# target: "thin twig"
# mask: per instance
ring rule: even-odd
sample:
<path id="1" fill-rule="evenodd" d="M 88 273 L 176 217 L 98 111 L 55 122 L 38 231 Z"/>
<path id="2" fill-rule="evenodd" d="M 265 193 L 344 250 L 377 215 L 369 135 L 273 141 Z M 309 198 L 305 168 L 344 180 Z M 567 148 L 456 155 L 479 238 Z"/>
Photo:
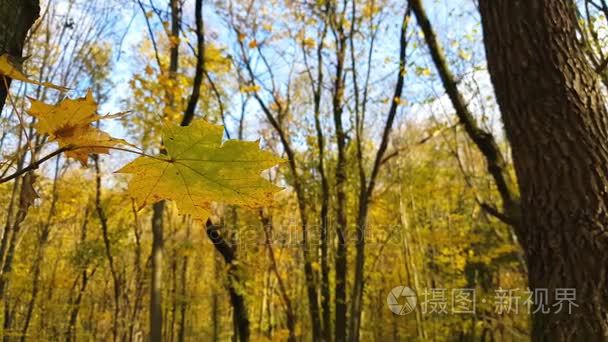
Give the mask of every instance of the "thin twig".
<path id="1" fill-rule="evenodd" d="M 26 140 L 26 145 L 28 146 L 29 150 L 33 152 L 33 147 L 31 144 L 31 140 L 30 140 L 25 127 L 25 124 L 22 117 L 19 113 L 17 109 L 17 107 L 12 96 L 10 92 L 9 85 L 7 79 L 7 77 L 3 76 L 2 77 L 5 87 L 7 90 L 7 96 L 9 100 L 15 111 L 14 111 L 18 118 L 21 127 L 25 136 Z"/>
<path id="2" fill-rule="evenodd" d="M 154 36 L 147 14 L 140 0 L 136 0 L 143 13 L 147 28 L 153 47 L 155 53 L 155 57 L 159 68 L 161 75 L 163 71 L 162 66 L 158 52 L 158 49 Z"/>
<path id="3" fill-rule="evenodd" d="M 4 183 L 13 179 L 29 171 L 37 169 L 42 163 L 63 152 L 72 151 L 85 148 L 104 148 L 116 150 L 135 154 L 143 156 L 162 161 L 168 161 L 165 159 L 161 158 L 147 154 L 146 153 L 119 147 L 98 145 L 88 145 L 84 146 L 68 146 L 60 148 L 52 152 L 46 156 L 32 163 L 26 167 L 10 175 L 0 179 L 0 184 Z"/>
<path id="4" fill-rule="evenodd" d="M 142 156 L 160 160 L 166 161 L 166 159 L 160 158 L 152 155 L 146 154 L 148 153 L 128 149 L 126 148 L 117 147 L 113 146 L 95 145 L 85 145 L 81 146 L 75 146 L 70 148 L 69 150 L 75 150 L 85 148 L 104 148 L 121 151 L 136 154 Z"/>
<path id="5" fill-rule="evenodd" d="M 56 150 L 52 152 L 46 156 L 32 163 L 26 167 L 10 175 L 0 179 L 0 184 L 11 180 L 25 173 L 36 169 L 44 162 L 63 152 L 70 150 L 71 149 L 67 147 L 63 147 Z"/>

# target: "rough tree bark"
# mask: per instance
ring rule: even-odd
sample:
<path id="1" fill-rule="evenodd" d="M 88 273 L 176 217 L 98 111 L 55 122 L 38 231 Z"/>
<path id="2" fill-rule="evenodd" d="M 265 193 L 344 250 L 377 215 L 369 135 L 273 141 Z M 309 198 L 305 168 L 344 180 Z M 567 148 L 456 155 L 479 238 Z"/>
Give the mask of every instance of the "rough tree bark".
<path id="1" fill-rule="evenodd" d="M 482 21 L 489 70 L 501 110 L 507 136 L 511 143 L 515 168 L 521 193 L 522 227 L 519 231 L 519 238 L 525 250 L 529 273 L 529 286 L 533 289 L 549 289 L 549 305 L 556 304 L 555 290 L 559 288 L 576 288 L 576 307 L 572 307 L 572 314 L 565 307 L 559 314 L 555 314 L 557 308 L 553 307 L 550 314 L 536 313 L 533 318 L 532 340 L 537 341 L 596 341 L 608 339 L 608 253 L 608 115 L 597 75 L 591 66 L 577 38 L 576 4 L 571 0 L 480 0 L 479 5 Z"/>
<path id="2" fill-rule="evenodd" d="M 4 0 L 0 2 L 0 55 L 6 53 L 13 57 L 22 58 L 22 51 L 27 33 L 39 15 L 40 9 L 39 0 Z M 4 82 L 0 82 L 0 112 L 4 106 L 8 90 L 6 88 Z M 10 87 L 10 78 L 7 78 L 7 83 Z"/>

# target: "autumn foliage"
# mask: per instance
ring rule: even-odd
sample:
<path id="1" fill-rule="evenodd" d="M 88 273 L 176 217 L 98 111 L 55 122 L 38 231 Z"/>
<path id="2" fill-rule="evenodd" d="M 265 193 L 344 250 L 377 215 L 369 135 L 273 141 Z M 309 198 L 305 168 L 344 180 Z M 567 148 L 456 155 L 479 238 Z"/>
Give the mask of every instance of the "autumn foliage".
<path id="1" fill-rule="evenodd" d="M 0 90 L 6 90 L 6 101 L 0 113 L 0 273 L 0 334 L 6 340 L 59 341 L 363 341 L 524 340 L 529 337 L 531 310 L 506 310 L 496 290 L 526 299 L 528 269 L 510 214 L 519 210 L 517 182 L 484 58 L 480 19 L 472 1 L 444 2 L 449 8 L 425 2 L 437 32 L 423 31 L 409 2 L 422 7 L 422 2 L 382 0 L 314 1 L 245 0 L 222 2 L 163 0 L 122 2 L 111 0 L 44 0 L 16 53 L 0 50 Z M 454 314 L 453 290 L 472 289 L 478 295 L 474 314 Z M 409 287 L 417 294 L 413 312 L 394 311 L 396 290 Z M 478 142 L 491 141 L 489 154 Z"/>

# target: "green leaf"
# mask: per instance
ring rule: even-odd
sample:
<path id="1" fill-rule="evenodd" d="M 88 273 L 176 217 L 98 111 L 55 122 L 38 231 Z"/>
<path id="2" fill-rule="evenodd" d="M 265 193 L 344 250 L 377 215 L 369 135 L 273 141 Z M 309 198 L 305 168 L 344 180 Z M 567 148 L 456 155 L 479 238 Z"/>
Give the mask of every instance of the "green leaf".
<path id="1" fill-rule="evenodd" d="M 181 213 L 191 215 L 195 220 L 206 221 L 210 214 L 210 208 L 212 201 L 251 207 L 257 207 L 271 204 L 274 194 L 281 189 L 260 176 L 261 172 L 284 161 L 269 152 L 260 150 L 258 141 L 246 141 L 228 140 L 222 144 L 223 127 L 202 121 L 194 121 L 191 126 L 182 127 L 175 125 L 167 127 L 163 130 L 163 139 L 167 153 L 152 157 L 139 157 L 116 172 L 134 174 L 128 190 L 140 207 L 165 199 L 175 201 Z"/>

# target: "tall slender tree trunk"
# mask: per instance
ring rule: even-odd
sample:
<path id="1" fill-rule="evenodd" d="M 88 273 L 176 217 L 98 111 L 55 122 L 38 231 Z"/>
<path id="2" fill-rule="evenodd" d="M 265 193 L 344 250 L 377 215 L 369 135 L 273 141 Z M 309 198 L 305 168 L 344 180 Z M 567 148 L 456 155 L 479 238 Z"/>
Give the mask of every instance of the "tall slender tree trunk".
<path id="1" fill-rule="evenodd" d="M 561 312 L 556 313 L 559 307 L 552 306 L 549 314 L 537 313 L 533 316 L 532 340 L 537 341 L 596 341 L 608 339 L 608 209 L 608 114 L 597 75 L 586 58 L 584 48 L 579 41 L 575 2 L 571 0 L 479 0 L 489 70 L 503 118 L 507 135 L 512 145 L 513 159 L 521 193 L 523 223 L 517 232 L 525 251 L 529 272 L 529 285 L 531 289 L 548 289 L 549 295 L 548 305 L 560 305 L 557 296 L 564 287 L 576 289 L 575 305 L 568 314 L 568 303 L 564 301 Z"/>
<path id="2" fill-rule="evenodd" d="M 141 263 L 142 252 L 141 239 L 141 234 L 142 234 L 136 206 L 134 201 L 132 199 L 132 209 L 134 220 L 134 227 L 135 243 L 133 264 L 135 272 L 135 288 L 133 309 L 130 316 L 128 341 L 132 341 L 133 340 L 138 327 L 139 315 L 142 309 L 144 286 L 144 272 Z"/>
<path id="3" fill-rule="evenodd" d="M 60 158 L 57 156 L 55 166 L 55 172 L 52 189 L 52 196 L 51 203 L 45 224 L 41 228 L 40 234 L 38 238 L 38 245 L 37 252 L 33 267 L 32 286 L 31 296 L 26 310 L 25 321 L 22 330 L 21 341 L 25 341 L 33 313 L 40 288 L 40 280 L 41 268 L 44 257 L 44 252 L 50 236 L 50 231 L 56 211 L 56 206 L 58 198 L 57 193 L 57 183 L 59 172 Z"/>
<path id="4" fill-rule="evenodd" d="M 75 341 L 76 327 L 80 310 L 80 305 L 88 283 L 89 278 L 93 275 L 93 270 L 90 275 L 87 269 L 88 265 L 83 268 L 81 275 L 81 285 L 79 289 L 75 299 L 71 306 L 69 317 L 68 326 L 65 335 L 65 341 L 70 342 Z M 88 206 L 85 211 L 84 217 L 84 221 L 81 227 L 80 242 L 78 243 L 82 244 L 86 242 L 88 229 L 89 211 Z"/>
<path id="5" fill-rule="evenodd" d="M 260 210 L 260 219 L 262 223 L 265 236 L 265 242 L 271 262 L 271 267 L 273 270 L 278 283 L 279 293 L 285 306 L 286 322 L 289 333 L 288 342 L 296 342 L 296 333 L 295 329 L 296 319 L 291 300 L 287 292 L 287 288 L 281 275 L 278 268 L 278 263 L 276 259 L 273 244 L 272 234 L 273 230 L 272 218 L 264 215 L 263 210 Z"/>
<path id="6" fill-rule="evenodd" d="M 281 117 L 287 113 L 284 109 L 279 109 L 276 118 L 260 95 L 256 94 L 254 96 L 268 120 L 278 134 L 279 138 L 287 156 L 289 168 L 292 174 L 292 185 L 295 190 L 302 230 L 302 237 L 301 241 L 306 284 L 306 288 L 313 340 L 321 340 L 323 335 L 323 328 L 321 324 L 319 301 L 317 293 L 317 285 L 315 281 L 315 272 L 312 266 L 311 252 L 309 249 L 309 232 L 306 199 L 302 181 L 298 171 L 295 151 L 292 147 L 287 133 L 282 124 Z M 243 52 L 243 60 L 252 83 L 256 79 L 251 62 L 247 56 Z M 240 42 L 242 51 L 244 52 L 244 45 Z M 242 124 L 238 127 L 242 128 Z"/>
<path id="7" fill-rule="evenodd" d="M 96 174 L 96 184 L 95 207 L 100 223 L 104 245 L 105 252 L 113 282 L 113 298 L 114 308 L 112 320 L 112 329 L 113 341 L 118 340 L 119 336 L 120 305 L 121 286 L 120 277 L 116 269 L 115 261 L 112 255 L 111 246 L 111 242 L 109 235 L 108 219 L 105 211 L 101 203 L 102 189 L 102 182 L 100 165 L 98 156 L 94 155 L 93 157 Z"/>
<path id="8" fill-rule="evenodd" d="M 165 208 L 165 202 L 161 201 L 153 205 L 152 231 L 153 235 L 152 258 L 152 279 L 151 290 L 150 313 L 150 338 L 152 342 L 158 342 L 162 341 L 162 326 L 163 322 L 162 305 L 162 267 L 164 238 L 163 237 L 163 219 Z M 180 17 L 180 10 L 178 0 L 170 0 L 171 16 L 171 35 L 170 40 L 175 43 L 171 45 L 170 51 L 169 72 L 169 78 L 175 79 L 179 64 L 179 51 Z M 169 94 L 166 99 L 168 108 L 174 107 L 175 103 L 173 96 Z M 163 148 L 161 148 L 161 153 L 165 153 Z"/>
<path id="9" fill-rule="evenodd" d="M 178 300 L 177 296 L 178 278 L 178 258 L 176 249 L 174 246 L 170 261 L 171 269 L 171 290 L 171 307 L 170 311 L 171 315 L 170 320 L 168 323 L 169 328 L 166 332 L 166 340 L 173 342 L 175 335 L 175 329 L 176 319 Z"/>
<path id="10" fill-rule="evenodd" d="M 463 95 L 458 88 L 458 80 L 450 70 L 446 57 L 427 15 L 421 0 L 408 0 L 410 6 L 423 33 L 432 59 L 442 83 L 460 122 L 468 136 L 473 142 L 484 157 L 487 165 L 487 171 L 491 176 L 502 201 L 502 212 L 487 203 L 481 203 L 482 208 L 489 214 L 514 227 L 520 225 L 520 206 L 518 193 L 509 171 L 506 160 L 493 135 L 485 130 L 478 124 Z"/>
<path id="11" fill-rule="evenodd" d="M 3 341 L 8 341 L 10 337 L 9 335 L 12 328 L 14 309 L 10 309 L 10 301 L 7 295 L 11 278 L 11 274 L 13 269 L 13 262 L 16 251 L 15 251 L 21 231 L 21 224 L 24 220 L 27 214 L 29 207 L 27 196 L 27 186 L 31 187 L 33 180 L 34 174 L 30 171 L 23 176 L 20 186 L 21 187 L 19 201 L 19 207 L 12 227 L 10 232 L 6 232 L 4 234 L 11 233 L 8 248 L 0 276 L 0 297 L 3 301 L 5 313 L 3 327 Z"/>
<path id="12" fill-rule="evenodd" d="M 227 282 L 226 287 L 229 293 L 231 303 L 233 310 L 233 322 L 234 330 L 233 341 L 248 342 L 250 335 L 250 325 L 249 316 L 244 296 L 237 288 L 242 281 L 237 268 L 236 259 L 236 247 L 230 243 L 221 235 L 220 226 L 216 226 L 209 219 L 206 224 L 206 233 L 215 248 L 222 257 L 228 266 L 227 275 Z"/>
<path id="13" fill-rule="evenodd" d="M 382 135 L 382 138 L 375 156 L 371 173 L 367 182 L 362 168 L 360 168 L 360 178 L 359 201 L 356 223 L 356 232 L 357 242 L 356 246 L 355 267 L 354 284 L 352 293 L 351 308 L 351 313 L 349 327 L 349 340 L 358 341 L 360 337 L 361 317 L 363 309 L 363 300 L 365 281 L 364 273 L 365 269 L 365 255 L 367 220 L 370 207 L 370 202 L 374 193 L 376 181 L 381 168 L 383 159 L 389 143 L 391 130 L 397 113 L 398 105 L 398 101 L 401 97 L 404 84 L 404 71 L 406 67 L 407 34 L 408 24 L 410 13 L 410 7 L 408 6 L 403 16 L 399 41 L 399 68 L 397 72 L 397 79 L 391 103 Z M 363 165 L 363 160 L 359 152 L 359 165 Z"/>
<path id="14" fill-rule="evenodd" d="M 45 226 L 39 238 L 36 258 L 34 262 L 32 280 L 32 287 L 30 299 L 26 311 L 20 339 L 22 341 L 26 341 L 28 331 L 40 288 L 40 279 L 41 269 L 44 257 L 44 251 L 47 244 L 50 233 L 50 226 Z"/>
<path id="15" fill-rule="evenodd" d="M 180 309 L 180 319 L 178 327 L 178 342 L 184 342 L 186 339 L 186 330 L 188 303 L 187 297 L 188 293 L 187 291 L 188 281 L 188 271 L 189 259 L 187 253 L 182 257 L 181 278 L 181 286 L 179 303 Z M 186 241 L 190 240 L 191 234 L 191 223 L 188 221 L 186 231 Z"/>
<path id="16" fill-rule="evenodd" d="M 150 340 L 153 342 L 158 342 L 162 341 L 162 325 L 163 321 L 162 312 L 162 271 L 163 249 L 163 214 L 165 206 L 165 202 L 161 201 L 153 204 L 152 231 L 153 235 L 152 256 L 152 279 L 150 289 L 150 332 Z"/>
<path id="17" fill-rule="evenodd" d="M 81 282 L 76 298 L 72 304 L 72 309 L 70 310 L 68 326 L 66 333 L 66 341 L 70 342 L 72 341 L 76 341 L 77 336 L 76 334 L 78 319 L 82 301 L 88 284 L 90 280 L 93 276 L 95 272 L 95 269 L 90 272 L 86 269 L 83 269 L 81 277 Z"/>
<path id="18" fill-rule="evenodd" d="M 330 279 L 329 252 L 329 205 L 330 189 L 326 171 L 325 160 L 325 139 L 321 122 L 321 111 L 322 89 L 324 76 L 323 67 L 323 56 L 324 44 L 320 43 L 317 48 L 316 54 L 317 60 L 317 77 L 316 81 L 311 78 L 313 94 L 315 130 L 317 138 L 318 150 L 319 155 L 317 168 L 320 176 L 321 184 L 320 232 L 320 247 L 321 284 L 320 288 L 322 316 L 323 339 L 330 342 L 332 335 L 331 304 Z M 324 23 L 320 41 L 323 42 L 327 33 L 327 23 Z"/>
<path id="19" fill-rule="evenodd" d="M 218 342 L 219 340 L 221 330 L 220 307 L 219 293 L 218 286 L 214 286 L 212 290 L 211 306 L 212 334 L 212 342 Z M 214 260 L 214 270 L 213 270 L 215 278 L 219 278 L 220 274 L 220 270 L 221 266 L 219 258 L 214 254 L 213 258 Z"/>
<path id="20" fill-rule="evenodd" d="M 413 256 L 413 251 L 411 247 L 412 240 L 410 232 L 412 228 L 409 223 L 410 219 L 408 213 L 407 206 L 403 197 L 405 190 L 402 185 L 399 194 L 399 215 L 401 226 L 401 235 L 400 239 L 402 243 L 402 254 L 407 274 L 407 278 L 408 284 L 418 291 L 422 289 L 419 279 L 419 271 Z M 415 310 L 416 328 L 417 336 L 420 341 L 428 340 L 424 329 L 424 319 L 421 310 Z"/>
<path id="21" fill-rule="evenodd" d="M 344 66 L 347 42 L 347 38 L 344 31 L 343 22 L 344 17 L 336 14 L 336 8 L 332 9 L 333 17 L 332 28 L 337 40 L 336 45 L 336 67 L 332 98 L 332 107 L 337 149 L 337 163 L 335 171 L 336 203 L 336 232 L 338 241 L 335 256 L 335 342 L 342 342 L 347 340 L 347 313 L 346 292 L 347 270 L 347 243 L 346 239 L 347 229 L 347 196 L 346 192 L 347 172 L 346 147 L 346 133 L 343 126 L 344 84 Z"/>

